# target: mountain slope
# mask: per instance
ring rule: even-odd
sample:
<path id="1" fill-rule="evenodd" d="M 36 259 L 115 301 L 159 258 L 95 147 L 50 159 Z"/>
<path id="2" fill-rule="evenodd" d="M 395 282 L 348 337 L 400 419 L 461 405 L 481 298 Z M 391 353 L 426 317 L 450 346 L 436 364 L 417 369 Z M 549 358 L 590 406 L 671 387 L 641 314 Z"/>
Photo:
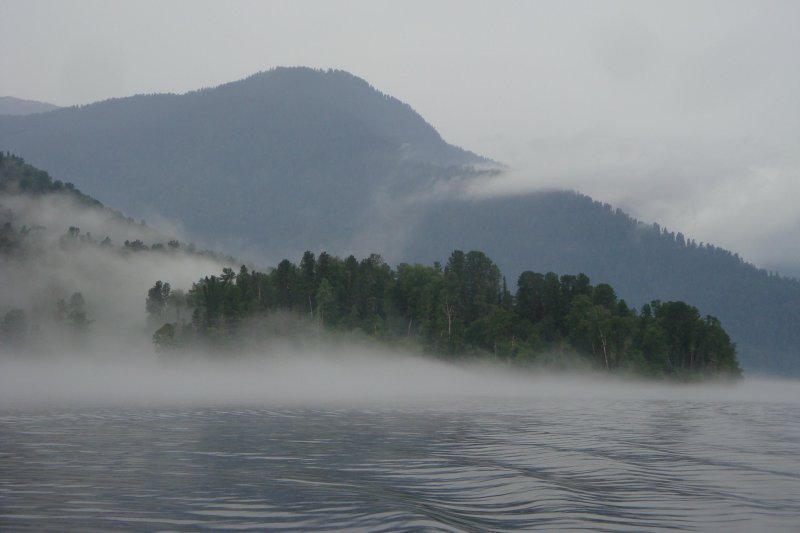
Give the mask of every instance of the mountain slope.
<path id="1" fill-rule="evenodd" d="M 246 246 L 295 252 L 326 245 L 368 223 L 368 208 L 376 196 L 404 194 L 457 167 L 483 162 L 480 157 L 445 143 L 436 131 L 408 106 L 381 93 L 362 80 L 342 71 L 320 71 L 302 68 L 280 68 L 221 86 L 181 95 L 154 95 L 117 99 L 36 116 L 0 118 L 0 145 L 23 155 L 37 167 L 57 169 L 61 175 L 118 208 L 141 217 L 154 211 L 181 221 L 189 231 L 217 244 L 233 239 Z"/>
<path id="2" fill-rule="evenodd" d="M 445 258 L 455 248 L 482 250 L 498 262 L 512 288 L 521 269 L 589 274 L 595 283 L 609 282 L 630 305 L 639 307 L 651 298 L 684 300 L 721 320 L 739 346 L 744 369 L 800 374 L 800 319 L 798 282 L 766 274 L 724 250 L 687 243 L 685 238 L 639 222 L 583 196 L 562 192 L 480 200 L 453 199 L 462 179 L 482 179 L 484 159 L 446 143 L 437 132 L 408 106 L 377 91 L 361 79 L 340 71 L 319 71 L 299 68 L 268 71 L 238 82 L 182 95 L 137 96 L 25 117 L 0 117 L 0 145 L 71 181 L 114 206 L 140 217 L 154 211 L 181 222 L 195 238 L 229 252 L 256 248 L 264 261 L 300 256 L 304 250 L 363 255 L 378 251 L 391 261 L 428 262 Z"/>
<path id="3" fill-rule="evenodd" d="M 646 225 L 617 210 L 576 193 L 550 192 L 506 198 L 494 198 L 471 202 L 445 201 L 418 213 L 416 239 L 410 239 L 403 255 L 409 261 L 434 261 L 442 256 L 441 250 L 449 248 L 478 249 L 497 259 L 498 266 L 511 277 L 508 285 L 513 286 L 519 273 L 524 270 L 564 273 L 585 273 L 596 283 L 605 282 L 616 288 L 629 305 L 639 308 L 651 299 L 688 301 L 706 314 L 718 317 L 739 346 L 740 359 L 745 369 L 781 374 L 800 375 L 800 281 L 781 277 L 755 267 L 729 251 L 709 245 L 698 244 L 680 234 L 671 233 L 657 225 Z"/>
<path id="4" fill-rule="evenodd" d="M 26 100 L 8 96 L 0 96 L 0 115 L 10 115 L 17 116 L 41 113 L 53 110 L 58 109 L 58 106 L 48 103 L 30 100 Z"/>
<path id="5" fill-rule="evenodd" d="M 0 152 L 0 357 L 10 355 L 23 357 L 66 353 L 93 354 L 103 359 L 123 354 L 141 358 L 151 353 L 151 330 L 146 322 L 144 296 L 156 279 L 170 279 L 176 289 L 188 289 L 197 277 L 216 272 L 229 264 L 226 258 L 195 250 L 115 212 L 68 183 L 53 180 L 47 173 L 27 164 L 19 157 Z"/>

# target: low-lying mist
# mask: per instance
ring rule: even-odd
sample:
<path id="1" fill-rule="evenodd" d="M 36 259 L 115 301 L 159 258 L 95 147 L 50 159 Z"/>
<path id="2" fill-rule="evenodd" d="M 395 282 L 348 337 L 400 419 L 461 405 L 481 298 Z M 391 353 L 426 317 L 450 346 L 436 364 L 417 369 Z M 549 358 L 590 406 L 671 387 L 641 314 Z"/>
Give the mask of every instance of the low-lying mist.
<path id="1" fill-rule="evenodd" d="M 0 318 L 13 308 L 25 312 L 30 327 L 36 329 L 35 342 L 30 342 L 30 352 L 63 352 L 71 349 L 110 356 L 120 351 L 120 345 L 135 346 L 140 351 L 152 350 L 151 335 L 146 320 L 145 301 L 148 290 L 156 280 L 169 280 L 175 289 L 187 290 L 200 277 L 218 272 L 225 264 L 217 258 L 188 252 L 184 249 L 158 251 L 123 247 L 126 241 L 164 246 L 171 237 L 166 237 L 143 225 L 131 222 L 108 210 L 80 204 L 68 196 L 54 194 L 37 197 L 20 195 L 2 197 L 2 207 L 9 222 L 20 228 L 28 228 L 25 247 L 21 252 L 0 257 Z M 64 334 L 64 325 L 54 324 L 58 299 L 67 302 L 74 293 L 82 294 L 88 330 L 80 346 L 71 346 Z"/>
<path id="2" fill-rule="evenodd" d="M 401 404 L 490 399 L 549 400 L 690 400 L 716 402 L 781 402 L 800 403 L 800 382 L 753 378 L 736 383 L 668 384 L 590 373 L 559 373 L 512 368 L 504 364 L 483 361 L 453 363 L 363 343 L 303 344 L 286 341 L 246 355 L 212 358 L 191 354 L 179 359 L 160 359 L 154 355 L 122 351 L 112 357 L 96 354 L 86 357 L 64 357 L 33 360 L 7 359 L 0 361 L 0 404 L 5 408 L 87 406 L 252 405 L 308 404 L 313 405 L 358 404 Z"/>
<path id="3" fill-rule="evenodd" d="M 420 356 L 403 346 L 391 348 L 349 336 L 325 334 L 318 323 L 274 313 L 266 320 L 252 322 L 236 350 L 189 347 L 188 351 L 157 354 L 152 342 L 155 325 L 147 322 L 145 300 L 156 279 L 171 283 L 172 288 L 186 290 L 199 278 L 219 272 L 226 264 L 220 259 L 162 246 L 166 238 L 150 229 L 105 210 L 78 204 L 68 197 L 53 195 L 44 197 L 4 196 L 3 207 L 15 226 L 31 228 L 31 246 L 0 259 L 0 311 L 8 320 L 10 310 L 19 310 L 28 316 L 24 331 L 30 338 L 23 350 L 0 346 L 0 406 L 5 407 L 87 405 L 109 406 L 189 404 L 196 405 L 282 403 L 384 403 L 502 398 L 530 400 L 579 398 L 679 400 L 689 398 L 713 401 L 773 401 L 800 402 L 799 383 L 750 379 L 735 384 L 669 385 L 598 373 L 562 373 L 509 366 L 503 363 L 461 359 L 458 363 Z M 56 317 L 57 303 L 81 293 L 81 329 Z M 160 248 L 120 247 L 121 242 L 133 240 L 159 244 Z M 113 244 L 102 245 L 106 236 Z"/>

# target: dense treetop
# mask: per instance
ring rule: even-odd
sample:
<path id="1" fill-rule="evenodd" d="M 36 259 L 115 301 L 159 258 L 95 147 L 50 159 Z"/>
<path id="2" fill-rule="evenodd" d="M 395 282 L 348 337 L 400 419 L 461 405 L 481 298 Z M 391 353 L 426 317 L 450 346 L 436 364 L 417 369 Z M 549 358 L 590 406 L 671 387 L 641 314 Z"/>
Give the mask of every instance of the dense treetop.
<path id="1" fill-rule="evenodd" d="M 360 260 L 306 252 L 298 265 L 285 259 L 269 272 L 224 269 L 220 276 L 208 276 L 196 282 L 188 293 L 174 296 L 168 284 L 158 281 L 147 294 L 147 310 L 154 324 L 162 323 L 154 335 L 155 346 L 164 354 L 208 348 L 215 353 L 225 353 L 261 334 L 287 334 L 286 322 L 270 323 L 269 319 L 287 312 L 306 317 L 307 323 L 334 330 L 357 330 L 390 342 L 411 342 L 429 352 L 451 358 L 486 356 L 516 364 L 541 364 L 566 368 L 579 364 L 606 370 L 622 369 L 655 377 L 740 376 L 734 345 L 715 317 L 702 317 L 697 309 L 683 302 L 650 302 L 638 313 L 628 307 L 608 284 L 591 285 L 588 277 L 524 271 L 519 277 L 515 294 L 510 293 L 497 265 L 483 253 L 454 251 L 445 265 L 401 264 L 394 270 L 376 254 Z"/>
<path id="2" fill-rule="evenodd" d="M 14 194 L 39 195 L 57 193 L 67 194 L 86 206 L 102 207 L 101 203 L 93 198 L 82 193 L 70 182 L 65 183 L 59 180 L 53 180 L 47 172 L 27 164 L 23 158 L 7 152 L 0 151 L 0 194 Z"/>
<path id="3" fill-rule="evenodd" d="M 497 259 L 497 263 L 511 278 L 528 269 L 544 272 L 584 272 L 593 279 L 611 284 L 625 300 L 638 307 L 653 299 L 687 301 L 706 314 L 718 316 L 737 345 L 743 367 L 747 370 L 800 375 L 800 282 L 754 266 L 734 253 L 708 243 L 702 243 L 654 224 L 643 224 L 620 210 L 577 193 L 554 192 L 482 200 L 477 202 L 446 201 L 417 214 L 421 237 L 410 239 L 404 256 L 427 262 L 436 260 L 445 248 L 479 249 Z"/>

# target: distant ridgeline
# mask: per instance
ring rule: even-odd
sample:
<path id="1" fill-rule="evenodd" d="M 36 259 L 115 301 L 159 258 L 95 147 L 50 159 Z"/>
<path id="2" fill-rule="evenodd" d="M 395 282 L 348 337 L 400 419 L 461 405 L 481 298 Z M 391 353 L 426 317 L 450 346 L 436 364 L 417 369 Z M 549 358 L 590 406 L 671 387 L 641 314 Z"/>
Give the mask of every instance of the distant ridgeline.
<path id="1" fill-rule="evenodd" d="M 400 264 L 395 271 L 376 254 L 361 260 L 305 252 L 298 266 L 286 259 L 268 273 L 225 269 L 220 276 L 205 277 L 194 284 L 188 294 L 173 295 L 168 284 L 158 281 L 147 294 L 147 310 L 154 325 L 164 323 L 152 336 L 158 351 L 164 355 L 208 349 L 215 353 L 245 349 L 255 336 L 293 335 L 312 328 L 339 331 L 357 330 L 384 341 L 419 347 L 427 352 L 451 358 L 482 356 L 522 365 L 537 364 L 559 368 L 577 366 L 627 371 L 650 376 L 683 379 L 717 376 L 737 377 L 741 374 L 734 345 L 715 317 L 702 317 L 696 308 L 681 302 L 650 302 L 638 312 L 628 307 L 608 284 L 591 285 L 588 276 L 522 273 L 513 296 L 498 268 L 483 252 L 454 251 L 445 265 Z M 302 318 L 303 325 L 286 317 Z"/>

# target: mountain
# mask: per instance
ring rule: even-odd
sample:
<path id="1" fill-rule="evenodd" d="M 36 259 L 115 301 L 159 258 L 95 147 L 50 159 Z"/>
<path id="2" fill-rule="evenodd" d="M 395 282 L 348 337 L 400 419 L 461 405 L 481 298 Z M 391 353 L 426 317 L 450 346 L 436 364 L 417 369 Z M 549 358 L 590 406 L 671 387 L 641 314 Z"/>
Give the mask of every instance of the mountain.
<path id="1" fill-rule="evenodd" d="M 444 267 L 401 264 L 394 270 L 375 254 L 361 260 L 306 252 L 297 266 L 287 259 L 265 273 L 214 260 L 219 259 L 184 247 L 176 240 L 149 246 L 140 239 L 116 247 L 109 235 L 99 241 L 91 232 L 123 232 L 158 239 L 164 237 L 108 208 L 70 184 L 57 181 L 13 154 L 0 154 L 0 359 L 21 358 L 42 362 L 42 355 L 90 357 L 108 361 L 109 357 L 146 358 L 151 338 L 160 357 L 224 357 L 263 347 L 268 355 L 276 338 L 297 339 L 332 333 L 331 339 L 365 334 L 390 346 L 398 343 L 449 358 L 465 356 L 503 362 L 518 367 L 595 369 L 669 379 L 741 378 L 734 345 L 718 321 L 702 317 L 697 309 L 682 302 L 657 303 L 638 312 L 618 300 L 613 288 L 604 283 L 593 287 L 585 276 L 525 274 L 515 297 L 507 288 L 496 265 L 484 253 L 453 251 Z M 204 272 L 188 291 L 173 289 L 172 281 L 185 282 L 186 272 Z M 92 231 L 80 231 L 77 222 L 90 224 Z M 213 266 L 222 270 L 219 276 L 207 274 Z M 154 281 L 161 275 L 169 275 L 170 282 Z"/>
<path id="2" fill-rule="evenodd" d="M 147 95 L 110 100 L 82 107 L 65 108 L 43 115 L 0 118 L 0 146 L 22 155 L 38 167 L 52 169 L 119 209 L 145 219 L 153 212 L 178 220 L 194 235 L 201 235 L 214 247 L 235 242 L 245 248 L 266 250 L 271 258 L 320 247 L 347 247 L 348 242 L 336 243 L 369 223 L 374 199 L 409 194 L 441 176 L 457 174 L 462 166 L 484 163 L 483 158 L 445 143 L 436 131 L 407 105 L 374 89 L 365 81 L 342 71 L 322 71 L 303 68 L 280 68 L 221 86 L 180 95 Z"/>
<path id="3" fill-rule="evenodd" d="M 60 107 L 48 103 L 21 99 L 8 96 L 0 96 L 0 115 L 12 115 L 16 116 L 36 114 L 54 110 Z"/>
<path id="4" fill-rule="evenodd" d="M 610 283 L 631 306 L 640 307 L 651 298 L 686 301 L 720 320 L 738 344 L 744 370 L 800 375 L 800 289 L 798 282 L 757 269 L 734 254 L 634 220 L 622 212 L 573 192 L 554 192 L 476 200 L 458 194 L 460 184 L 499 172 L 497 164 L 446 143 L 428 123 L 407 105 L 374 89 L 365 81 L 342 71 L 280 68 L 222 86 L 181 95 L 149 95 L 118 99 L 26 117 L 0 117 L 0 147 L 18 152 L 38 166 L 52 170 L 115 207 L 142 218 L 154 212 L 180 222 L 196 239 L 231 253 L 258 249 L 264 262 L 299 256 L 306 250 L 362 255 L 377 251 L 391 261 L 426 262 L 445 259 L 454 248 L 482 250 L 495 260 L 512 288 L 522 270 L 587 273 L 594 283 Z"/>
<path id="5" fill-rule="evenodd" d="M 122 354 L 145 358 L 151 352 L 152 330 L 146 322 L 144 297 L 156 279 L 169 278 L 175 289 L 188 289 L 197 277 L 213 273 L 230 264 L 227 258 L 196 250 L 103 206 L 99 201 L 81 192 L 73 184 L 51 179 L 48 173 L 26 164 L 21 158 L 0 152 L 0 356 L 33 356 L 74 352 L 108 357 Z"/>
<path id="6" fill-rule="evenodd" d="M 736 342 L 743 367 L 752 372 L 765 372 L 783 375 L 800 375 L 800 281 L 780 276 L 749 264 L 736 254 L 709 244 L 699 244 L 679 233 L 675 234 L 655 224 L 645 224 L 610 206 L 574 192 L 550 192 L 469 202 L 459 201 L 438 201 L 434 208 L 422 210 L 415 217 L 417 230 L 412 232 L 418 238 L 410 239 L 403 253 L 407 259 L 424 262 L 437 260 L 447 248 L 477 249 L 496 259 L 501 270 L 510 276 L 510 286 L 523 270 L 564 273 L 586 273 L 594 283 L 611 284 L 629 304 L 638 308 L 652 299 L 686 301 L 720 320 Z"/>

